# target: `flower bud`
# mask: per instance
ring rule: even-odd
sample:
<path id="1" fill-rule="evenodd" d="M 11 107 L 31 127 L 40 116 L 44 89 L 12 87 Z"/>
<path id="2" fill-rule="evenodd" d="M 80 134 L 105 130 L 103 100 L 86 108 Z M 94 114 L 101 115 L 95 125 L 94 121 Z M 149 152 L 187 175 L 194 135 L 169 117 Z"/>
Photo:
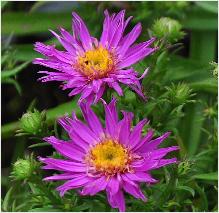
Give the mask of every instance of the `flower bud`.
<path id="1" fill-rule="evenodd" d="M 34 174 L 36 170 L 39 165 L 39 163 L 38 162 L 34 160 L 32 156 L 28 157 L 25 158 L 27 159 L 18 159 L 13 165 L 13 169 L 11 175 L 13 176 L 10 176 L 16 180 L 24 180 L 28 179 Z"/>
<path id="2" fill-rule="evenodd" d="M 184 32 L 181 31 L 182 27 L 182 25 L 176 20 L 172 19 L 168 17 L 163 17 L 158 20 L 157 19 L 152 27 L 152 30 L 153 36 L 158 37 L 156 38 L 161 39 L 163 38 L 167 40 L 168 42 L 172 43 L 176 42 L 184 36 Z"/>
<path id="3" fill-rule="evenodd" d="M 178 175 L 183 175 L 188 174 L 191 169 L 191 168 L 193 164 L 193 162 L 188 160 L 185 160 L 181 162 L 178 164 Z"/>
<path id="4" fill-rule="evenodd" d="M 214 107 L 209 107 L 205 109 L 204 110 L 204 116 L 208 117 L 209 118 L 213 118 L 217 116 L 217 109 L 214 109 Z"/>
<path id="5" fill-rule="evenodd" d="M 21 124 L 21 129 L 16 132 L 18 133 L 17 136 L 18 136 L 26 134 L 31 134 L 35 135 L 40 134 L 44 131 L 45 126 L 45 122 L 46 118 L 45 112 L 44 110 L 41 114 L 38 110 L 34 110 L 34 112 L 28 112 L 24 114 L 23 115 L 20 120 Z"/>
<path id="6" fill-rule="evenodd" d="M 190 102 L 193 102 L 190 98 L 195 95 L 192 91 L 187 84 L 183 83 L 179 83 L 178 85 L 173 84 L 169 87 L 166 87 L 167 91 L 167 95 L 169 98 L 170 102 L 174 104 L 175 105 L 179 105 Z"/>

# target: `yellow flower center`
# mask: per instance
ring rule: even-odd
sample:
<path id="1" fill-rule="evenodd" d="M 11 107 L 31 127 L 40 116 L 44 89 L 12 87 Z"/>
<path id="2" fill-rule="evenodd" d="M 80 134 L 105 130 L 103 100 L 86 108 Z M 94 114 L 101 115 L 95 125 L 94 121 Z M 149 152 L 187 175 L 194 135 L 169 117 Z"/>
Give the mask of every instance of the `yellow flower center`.
<path id="1" fill-rule="evenodd" d="M 80 71 L 80 72 L 89 77 L 89 79 L 96 79 L 105 77 L 108 73 L 112 71 L 114 67 L 114 63 L 113 56 L 110 52 L 101 46 L 99 46 L 99 47 L 92 50 L 87 51 L 83 56 L 79 56 L 78 59 L 78 61 L 76 66 Z"/>
<path id="2" fill-rule="evenodd" d="M 95 168 L 95 171 L 99 172 L 103 172 L 104 174 L 108 176 L 127 171 L 128 170 L 129 172 L 129 165 L 132 159 L 131 155 L 128 150 L 128 149 L 124 147 L 116 141 L 115 141 L 111 139 L 107 139 L 100 143 L 98 144 L 92 148 L 87 158 L 89 164 Z"/>

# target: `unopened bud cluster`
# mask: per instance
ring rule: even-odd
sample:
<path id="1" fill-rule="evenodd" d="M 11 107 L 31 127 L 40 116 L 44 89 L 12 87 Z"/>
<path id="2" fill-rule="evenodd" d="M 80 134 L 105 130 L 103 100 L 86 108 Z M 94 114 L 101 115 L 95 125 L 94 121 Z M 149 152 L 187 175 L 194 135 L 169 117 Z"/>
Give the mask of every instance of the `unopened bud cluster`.
<path id="1" fill-rule="evenodd" d="M 173 84 L 169 87 L 166 87 L 167 91 L 166 95 L 167 93 L 168 98 L 172 104 L 177 105 L 179 105 L 190 102 L 194 102 L 191 100 L 190 101 L 191 97 L 193 97 L 195 95 L 187 84 L 183 83 L 178 83 L 177 85 Z"/>
<path id="2" fill-rule="evenodd" d="M 204 110 L 204 116 L 209 117 L 207 118 L 212 118 L 217 117 L 217 108 L 214 106 L 210 106 L 205 109 Z"/>
<path id="3" fill-rule="evenodd" d="M 180 31 L 182 30 L 182 25 L 176 20 L 172 19 L 168 17 L 163 17 L 158 20 L 157 19 L 152 27 L 152 32 L 153 36 L 154 36 L 159 39 L 164 39 L 171 43 L 177 42 L 179 40 L 184 37 L 184 32 Z"/>
<path id="4" fill-rule="evenodd" d="M 11 173 L 11 177 L 16 180 L 26 180 L 30 178 L 32 178 L 30 177 L 36 174 L 36 171 L 39 166 L 39 164 L 38 162 L 34 160 L 33 155 L 29 156 L 24 159 L 19 159 L 13 164 L 13 168 Z"/>
<path id="5" fill-rule="evenodd" d="M 20 129 L 18 130 L 16 135 L 18 136 L 25 135 L 42 135 L 44 131 L 45 133 L 46 127 L 46 115 L 45 111 L 42 111 L 41 113 L 37 110 L 35 108 L 33 112 L 28 112 L 24 114 L 23 115 L 20 120 Z"/>
<path id="6" fill-rule="evenodd" d="M 185 175 L 189 173 L 193 164 L 195 163 L 189 160 L 185 160 L 181 162 L 178 164 L 178 175 Z"/>

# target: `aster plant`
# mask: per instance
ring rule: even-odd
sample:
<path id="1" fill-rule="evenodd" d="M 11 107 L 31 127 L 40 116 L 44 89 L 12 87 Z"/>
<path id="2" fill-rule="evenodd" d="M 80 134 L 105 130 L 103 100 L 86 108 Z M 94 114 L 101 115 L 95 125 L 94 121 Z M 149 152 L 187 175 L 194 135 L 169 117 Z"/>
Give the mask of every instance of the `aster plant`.
<path id="1" fill-rule="evenodd" d="M 123 91 L 119 84 L 121 83 L 127 85 L 144 99 L 146 99 L 142 91 L 140 83 L 140 79 L 144 77 L 148 70 L 147 68 L 141 77 L 139 75 L 131 66 L 154 52 L 157 48 L 149 47 L 154 42 L 154 38 L 144 42 L 134 44 L 136 40 L 139 36 L 142 28 L 140 23 L 136 24 L 130 32 L 124 35 L 124 32 L 132 17 L 125 20 L 125 10 L 120 11 L 118 14 L 114 13 L 110 16 L 107 10 L 104 12 L 105 16 L 103 27 L 103 31 L 99 41 L 95 38 L 91 36 L 83 20 L 74 12 L 72 13 L 73 17 L 72 27 L 73 29 L 73 34 L 71 34 L 64 29 L 60 27 L 60 35 L 50 29 L 51 33 L 55 36 L 65 49 L 64 51 L 57 50 L 54 45 L 46 45 L 40 42 L 36 42 L 35 46 L 35 50 L 45 56 L 47 58 L 35 58 L 34 63 L 56 70 L 54 71 L 40 71 L 38 72 L 46 75 L 40 78 L 41 82 L 55 81 L 62 81 L 62 90 L 71 89 L 69 96 L 73 96 L 79 94 L 81 95 L 79 101 L 86 99 L 96 102 L 101 98 L 107 86 L 114 89 L 121 97 L 123 95 Z"/>
<path id="2" fill-rule="evenodd" d="M 70 141 L 64 141 L 52 136 L 43 139 L 51 144 L 55 150 L 66 159 L 57 159 L 49 157 L 45 158 L 38 158 L 46 165 L 42 168 L 60 171 L 63 173 L 47 177 L 43 180 L 49 181 L 66 180 L 65 183 L 57 188 L 62 197 L 68 190 L 79 189 L 79 194 L 83 196 L 88 195 L 92 196 L 99 192 L 105 190 L 106 192 L 109 204 L 114 208 L 119 208 L 120 211 L 125 211 L 125 206 L 124 191 L 139 199 L 147 202 L 147 199 L 140 189 L 140 183 L 153 184 L 158 181 L 150 175 L 150 171 L 170 164 L 177 163 L 177 158 L 164 159 L 164 157 L 170 152 L 178 150 L 178 146 L 173 146 L 165 148 L 157 148 L 169 135 L 170 131 L 157 138 L 153 139 L 153 131 L 149 129 L 145 136 L 142 136 L 142 129 L 148 121 L 144 119 L 138 123 L 135 127 L 131 127 L 133 116 L 131 112 L 122 111 L 123 115 L 123 119 L 119 121 L 116 105 L 116 99 L 114 99 L 108 104 L 103 100 L 105 112 L 105 126 L 104 128 L 99 119 L 92 110 L 88 103 L 81 103 L 80 107 L 84 117 L 86 124 L 79 120 L 73 112 L 72 118 L 66 117 L 59 119 L 59 123 L 63 127 L 70 137 Z"/>
<path id="3" fill-rule="evenodd" d="M 198 2 L 181 5 L 165 2 L 105 2 L 97 1 L 92 3 L 80 2 L 60 3 L 61 8 L 54 2 L 20 4 L 19 2 L 2 4 L 2 82 L 3 95 L 2 138 L 2 212 L 113 212 L 117 211 L 140 212 L 218 212 L 218 176 L 217 73 L 216 64 L 211 61 L 216 61 L 217 7 L 216 2 L 202 3 Z M 60 28 L 60 32 L 55 30 L 58 25 L 70 30 L 71 14 L 67 11 L 77 8 L 77 12 L 86 21 L 90 34 L 78 14 L 73 13 L 73 33 Z M 46 83 L 44 88 L 35 83 L 34 68 L 44 72 L 37 76 L 44 82 L 60 85 L 63 91 Z M 143 23 L 143 30 L 147 32 L 150 40 L 146 42 L 145 34 L 138 39 L 142 26 L 138 22 Z M 71 114 L 74 109 L 73 116 L 59 119 L 61 125 L 57 125 L 57 118 Z M 103 7 L 120 13 L 110 14 L 105 10 L 105 21 Z M 34 52 L 32 41 L 46 40 L 44 44 L 36 42 Z M 68 90 L 72 94 L 69 102 L 65 96 Z M 146 104 L 138 97 L 148 96 Z M 52 38 L 47 33 L 48 29 L 54 30 Z M 126 12 L 119 12 L 120 8 L 126 8 Z M 33 61 L 41 66 L 27 63 Z M 119 114 L 115 108 L 124 110 Z M 194 18 L 203 21 L 194 23 Z M 151 71 L 146 75 L 149 65 Z M 110 102 L 113 95 L 118 98 L 114 99 Z M 104 106 L 107 113 L 104 118 Z M 101 16 L 104 21 L 102 29 Z M 159 51 L 154 52 L 158 45 Z M 18 96 L 15 87 L 21 96 Z M 115 89 L 121 96 L 117 95 Z M 134 17 L 132 21 L 130 15 Z"/>

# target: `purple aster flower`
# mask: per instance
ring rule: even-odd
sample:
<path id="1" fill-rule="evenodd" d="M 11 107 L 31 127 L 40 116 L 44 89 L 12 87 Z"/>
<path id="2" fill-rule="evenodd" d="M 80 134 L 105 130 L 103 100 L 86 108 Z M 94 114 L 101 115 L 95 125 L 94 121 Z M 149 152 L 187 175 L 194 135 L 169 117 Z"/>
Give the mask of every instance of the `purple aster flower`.
<path id="1" fill-rule="evenodd" d="M 136 44 L 134 44 L 141 32 L 141 24 L 139 23 L 128 33 L 124 36 L 124 32 L 132 16 L 125 20 L 125 10 L 123 10 L 117 14 L 109 15 L 107 9 L 105 12 L 105 19 L 103 25 L 103 30 L 100 41 L 91 36 L 83 20 L 73 11 L 73 35 L 72 35 L 64 29 L 60 28 L 61 35 L 56 34 L 54 31 L 50 30 L 55 37 L 57 38 L 64 48 L 64 51 L 57 50 L 54 45 L 46 45 L 40 42 L 36 42 L 35 47 L 36 51 L 47 57 L 45 58 L 36 58 L 33 63 L 54 69 L 55 71 L 40 71 L 39 73 L 47 74 L 39 79 L 43 82 L 54 81 L 59 81 L 63 82 L 62 89 L 71 89 L 70 96 L 81 94 L 79 101 L 84 99 L 93 100 L 97 102 L 102 96 L 106 86 L 112 88 L 121 96 L 123 95 L 123 91 L 119 84 L 120 83 L 126 84 L 133 90 L 138 93 L 141 97 L 145 98 L 141 88 L 140 81 L 146 74 L 148 69 L 147 68 L 141 77 L 138 76 L 139 73 L 135 71 L 133 67 L 130 66 L 141 60 L 155 51 L 158 48 L 151 48 L 150 45 L 154 42 L 154 38 L 144 42 Z"/>
<path id="2" fill-rule="evenodd" d="M 146 197 L 142 192 L 139 186 L 141 182 L 150 184 L 158 182 L 150 175 L 150 171 L 173 163 L 177 163 L 177 158 L 166 159 L 164 158 L 168 153 L 178 149 L 178 145 L 165 148 L 157 148 L 171 133 L 168 132 L 157 138 L 153 139 L 153 131 L 149 130 L 145 136 L 142 136 L 142 129 L 148 120 L 144 119 L 138 123 L 135 127 L 131 128 L 133 113 L 122 111 L 124 118 L 119 120 L 116 108 L 116 99 L 113 99 L 108 105 L 103 101 L 105 112 L 105 128 L 87 103 L 81 103 L 80 105 L 86 124 L 78 120 L 74 112 L 72 118 L 66 117 L 59 119 L 59 122 L 69 135 L 70 139 L 69 141 L 60 140 L 52 136 L 43 139 L 51 144 L 57 151 L 67 159 L 39 158 L 46 165 L 42 168 L 60 171 L 63 172 L 43 179 L 48 181 L 65 180 L 67 181 L 57 189 L 62 197 L 66 191 L 78 188 L 80 195 L 94 195 L 99 192 L 105 190 L 107 195 L 108 201 L 113 208 L 119 208 L 120 211 L 125 211 L 125 207 L 124 192 L 128 193 L 139 199 L 146 201 Z"/>

